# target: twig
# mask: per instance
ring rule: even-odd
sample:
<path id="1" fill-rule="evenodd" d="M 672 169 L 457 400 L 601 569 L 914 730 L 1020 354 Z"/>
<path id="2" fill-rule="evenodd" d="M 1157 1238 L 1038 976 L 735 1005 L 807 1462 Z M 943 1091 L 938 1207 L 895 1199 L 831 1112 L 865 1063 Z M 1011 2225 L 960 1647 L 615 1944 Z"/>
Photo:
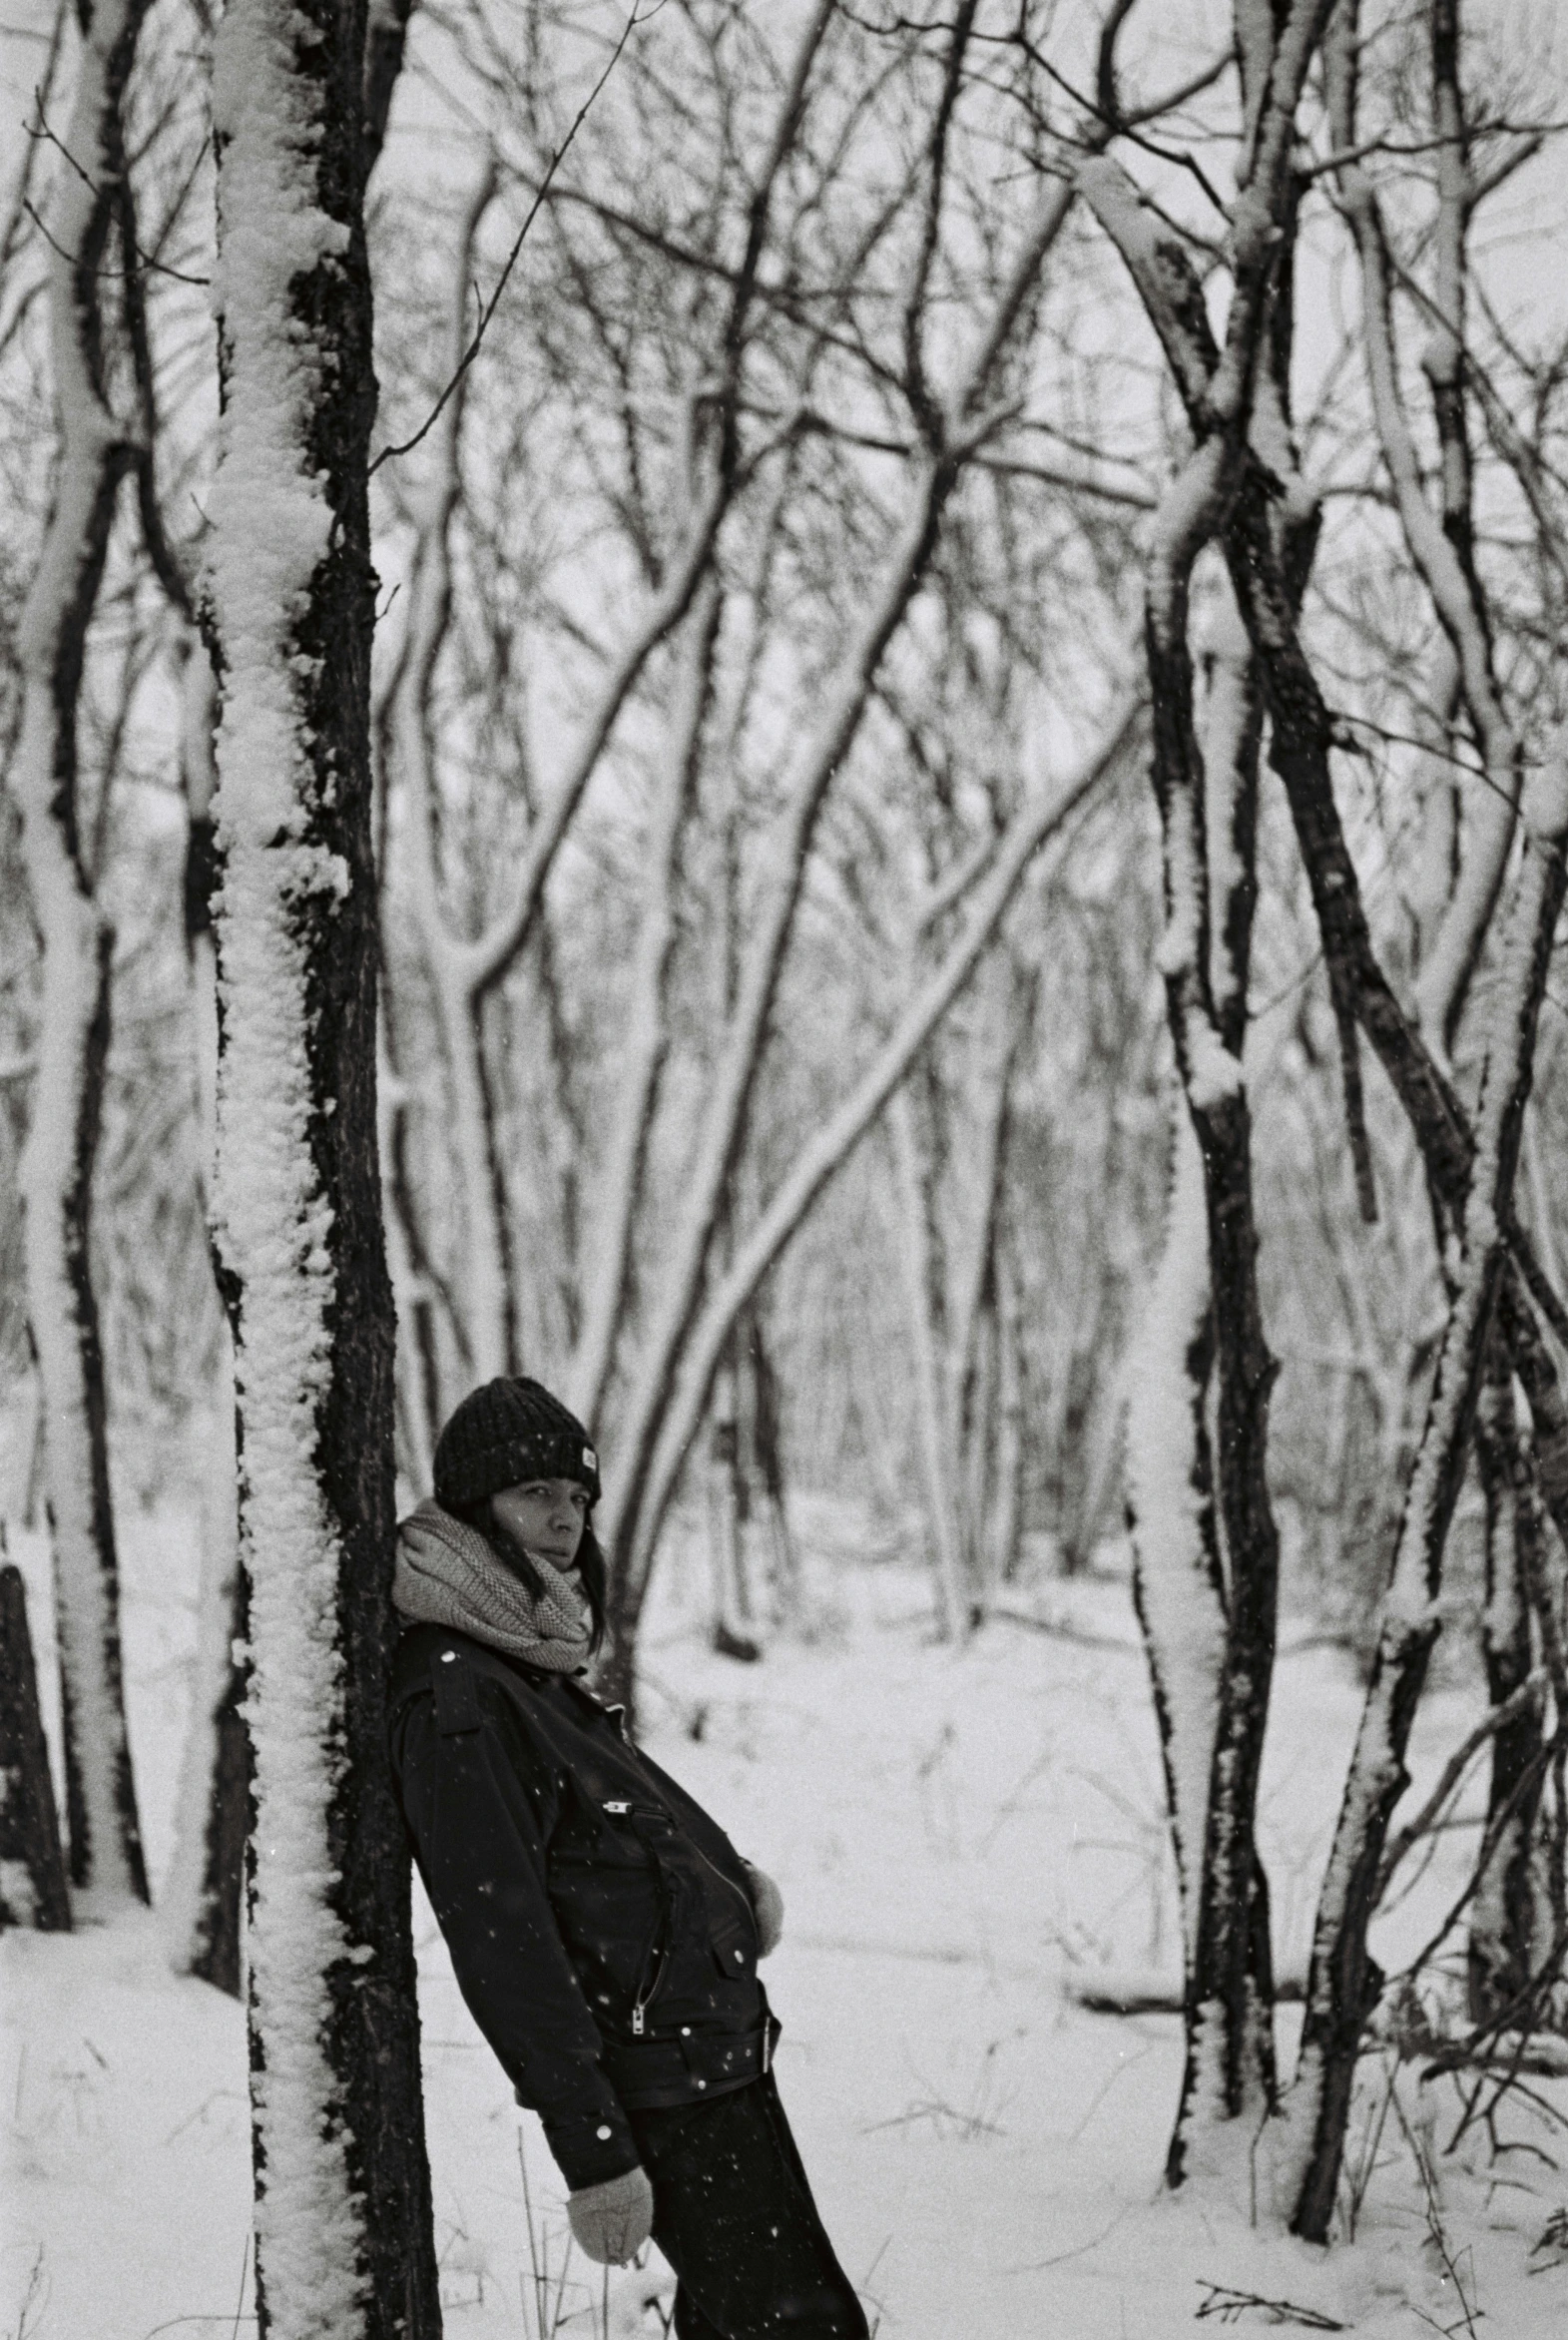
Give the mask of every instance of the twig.
<path id="1" fill-rule="evenodd" d="M 1450 1758 L 1431 1794 L 1414 1818 L 1387 1842 L 1373 1898 L 1379 1903 L 1397 1867 L 1418 1840 L 1428 1832 L 1471 1761 L 1488 1739 L 1542 1699 L 1548 1682 L 1545 1668 L 1538 1667 L 1502 1702 L 1490 1709 Z"/>
<path id="2" fill-rule="evenodd" d="M 1209 2295 L 1195 2312 L 1195 2321 L 1215 2317 L 1226 2323 L 1234 2323 L 1249 2309 L 1261 2309 L 1275 2326 L 1293 2323 L 1314 2330 L 1339 2332 L 1350 2327 L 1309 2307 L 1237 2289 L 1202 2278 L 1197 2278 L 1201 2289 Z"/>
<path id="3" fill-rule="evenodd" d="M 555 173 L 622 54 L 633 31 L 643 21 L 635 5 L 605 67 L 573 121 L 561 145 L 553 153 L 533 201 L 515 239 L 491 296 L 482 311 L 477 326 L 454 371 L 419 429 L 405 442 L 384 446 L 369 464 L 366 477 L 372 477 L 386 460 L 405 455 L 418 446 L 436 423 L 478 353 L 531 227 L 545 201 Z"/>

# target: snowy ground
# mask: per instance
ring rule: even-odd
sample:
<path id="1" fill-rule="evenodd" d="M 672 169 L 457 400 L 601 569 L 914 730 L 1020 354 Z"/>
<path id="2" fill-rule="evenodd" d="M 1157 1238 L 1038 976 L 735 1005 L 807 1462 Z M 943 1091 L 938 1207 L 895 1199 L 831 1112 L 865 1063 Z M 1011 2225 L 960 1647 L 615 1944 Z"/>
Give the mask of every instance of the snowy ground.
<path id="1" fill-rule="evenodd" d="M 1568 2183 L 1530 2151 L 1490 2169 L 1438 2157 L 1438 2217 L 1453 2263 L 1445 2268 L 1395 2115 L 1385 2120 L 1352 2245 L 1323 2253 L 1161 2195 L 1160 2175 L 1181 2063 L 1177 2020 L 1091 2015 L 1062 1990 L 1071 1970 L 1174 1965 L 1167 1868 L 1146 1683 L 1124 1588 L 1114 1583 L 1042 1588 L 1037 1604 L 1074 1636 L 996 1621 L 960 1654 L 930 1644 L 924 1584 L 902 1566 L 844 1569 L 820 1514 L 810 1583 L 823 1628 L 810 1644 L 783 1643 L 756 1669 L 712 1658 L 672 1566 L 647 1645 L 649 1742 L 785 1891 L 786 1935 L 767 1978 L 785 2031 L 777 2068 L 830 2229 L 886 2340 L 1152 2340 L 1191 2329 L 1212 2284 L 1297 2304 L 1373 2340 L 1485 2328 L 1509 2340 L 1561 2332 L 1568 2318 L 1568 2254 L 1534 2251 Z M 167 1975 L 152 1920 L 109 1932 L 0 1940 L 0 2071 L 6 2139 L 0 2234 L 0 2340 L 146 2340 L 252 2331 L 247 2240 L 250 2188 L 242 2014 L 212 1990 Z M 462 2008 L 428 1910 L 418 1907 L 430 2145 L 448 2334 L 467 2340 L 536 2333 L 534 2268 L 560 2273 L 565 2230 L 559 2179 Z M 1342 1658 L 1312 1647 L 1283 1658 L 1264 1804 L 1283 1968 L 1298 1967 L 1356 1698 Z M 192 1622 L 189 1526 L 162 1514 L 133 1521 L 126 1561 L 132 1720 L 154 1876 L 166 1860 Z M 1373 1943 L 1386 1963 L 1414 1948 L 1452 1877 L 1435 1869 Z M 658 2262 L 610 2284 L 610 2330 L 658 2332 Z M 605 2302 L 575 2262 L 545 2313 L 573 2336 L 602 2331 Z M 1462 1710 L 1455 1688 L 1423 1715 L 1417 1754 L 1429 1770 Z M 1431 2113 L 1439 2149 L 1452 2128 L 1452 2087 L 1426 2108 L 1411 2076 L 1403 2089 L 1412 2123 Z M 1553 2151 L 1551 2136 L 1514 2115 L 1508 2133 Z M 42 1624 L 40 1553 L 20 1550 Z M 1256 2307 L 1235 2328 L 1266 2327 Z"/>

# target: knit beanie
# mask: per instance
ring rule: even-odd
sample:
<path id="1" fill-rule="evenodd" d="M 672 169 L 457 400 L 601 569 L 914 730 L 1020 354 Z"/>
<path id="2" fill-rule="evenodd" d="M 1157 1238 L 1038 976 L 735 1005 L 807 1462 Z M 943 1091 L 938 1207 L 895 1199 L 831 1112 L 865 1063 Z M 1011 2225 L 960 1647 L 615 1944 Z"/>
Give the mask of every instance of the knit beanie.
<path id="1" fill-rule="evenodd" d="M 537 1381 L 527 1378 L 498 1378 L 473 1391 L 457 1406 L 438 1438 L 433 1459 L 434 1495 L 443 1507 L 475 1501 L 527 1479 L 560 1477 L 584 1485 L 593 1503 L 601 1493 L 597 1456 L 586 1429 L 569 1410 Z"/>

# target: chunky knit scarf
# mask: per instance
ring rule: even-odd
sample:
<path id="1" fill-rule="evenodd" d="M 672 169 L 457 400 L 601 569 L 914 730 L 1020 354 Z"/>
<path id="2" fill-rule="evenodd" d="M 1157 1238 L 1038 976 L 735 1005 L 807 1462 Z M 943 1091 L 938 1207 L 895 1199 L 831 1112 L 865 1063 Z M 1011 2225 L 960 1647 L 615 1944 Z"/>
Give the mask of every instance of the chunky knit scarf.
<path id="1" fill-rule="evenodd" d="M 404 1618 L 449 1626 L 544 1671 L 572 1673 L 588 1663 L 590 1630 L 585 1601 L 574 1581 L 534 1554 L 529 1555 L 545 1590 L 538 1600 L 505 1566 L 487 1537 L 428 1499 L 399 1524 L 392 1594 L 394 1606 Z"/>

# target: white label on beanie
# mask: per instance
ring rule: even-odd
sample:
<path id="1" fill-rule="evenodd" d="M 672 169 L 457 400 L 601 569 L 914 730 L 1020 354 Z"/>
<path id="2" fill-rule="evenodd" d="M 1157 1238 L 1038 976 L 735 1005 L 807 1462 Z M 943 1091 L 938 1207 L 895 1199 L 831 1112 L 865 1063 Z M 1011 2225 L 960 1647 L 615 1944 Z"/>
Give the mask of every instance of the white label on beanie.
<path id="1" fill-rule="evenodd" d="M 585 1467 L 597 1469 L 597 1460 L 595 1452 L 591 1447 L 585 1446 L 583 1450 L 583 1461 Z"/>

